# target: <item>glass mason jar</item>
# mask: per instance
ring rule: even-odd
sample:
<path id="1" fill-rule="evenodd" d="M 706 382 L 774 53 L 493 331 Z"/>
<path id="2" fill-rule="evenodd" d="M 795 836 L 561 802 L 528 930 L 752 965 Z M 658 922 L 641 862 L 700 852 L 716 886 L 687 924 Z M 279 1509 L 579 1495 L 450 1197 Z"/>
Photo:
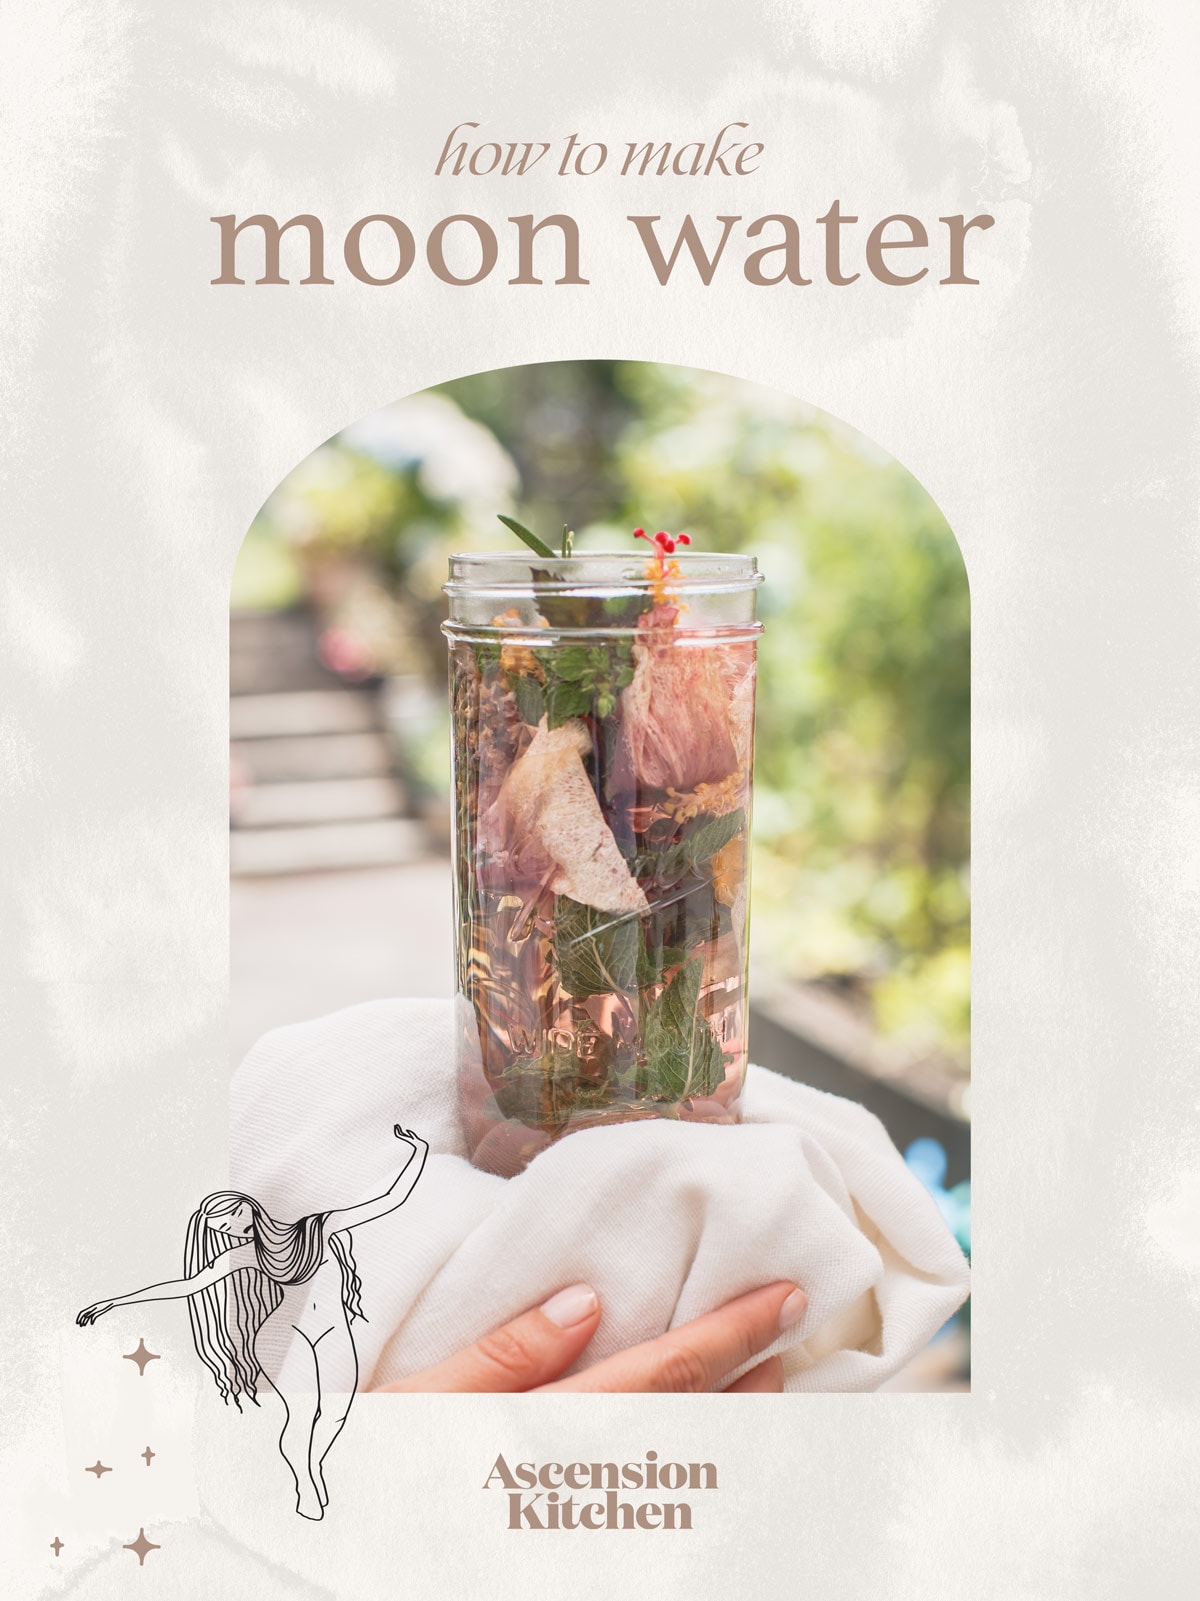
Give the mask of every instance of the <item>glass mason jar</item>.
<path id="1" fill-rule="evenodd" d="M 734 1123 L 746 1065 L 747 882 L 757 636 L 755 593 L 761 578 L 750 556 L 660 552 L 646 560 L 634 554 L 587 554 L 556 559 L 495 554 L 454 556 L 448 584 L 454 775 L 454 866 L 458 1068 L 461 1109 L 472 1161 L 491 1172 L 514 1174 L 550 1142 L 575 1129 L 651 1116 Z"/>

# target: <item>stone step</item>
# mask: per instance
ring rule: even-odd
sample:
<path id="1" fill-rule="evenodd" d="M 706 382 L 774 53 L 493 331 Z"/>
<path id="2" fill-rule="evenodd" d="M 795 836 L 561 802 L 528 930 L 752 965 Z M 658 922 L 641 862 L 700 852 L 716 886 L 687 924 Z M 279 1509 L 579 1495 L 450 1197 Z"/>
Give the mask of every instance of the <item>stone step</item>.
<path id="1" fill-rule="evenodd" d="M 309 613 L 299 612 L 270 614 L 234 614 L 230 620 L 230 684 L 233 695 L 295 690 L 338 689 L 343 682 L 319 660 L 316 623 Z"/>
<path id="2" fill-rule="evenodd" d="M 230 735 L 235 740 L 297 735 L 376 731 L 382 726 L 376 699 L 368 693 L 350 688 L 233 695 L 230 705 Z"/>
<path id="3" fill-rule="evenodd" d="M 278 783 L 312 779 L 357 778 L 389 775 L 393 768 L 393 756 L 387 737 L 379 732 L 342 733 L 280 736 L 271 738 L 234 740 L 230 743 L 233 761 L 242 766 L 253 784 Z"/>
<path id="4" fill-rule="evenodd" d="M 315 634 L 314 619 L 308 611 L 298 609 L 281 612 L 233 612 L 230 616 L 230 634 L 231 648 L 278 648 L 292 645 L 307 648 L 312 644 Z"/>
<path id="5" fill-rule="evenodd" d="M 390 818 L 309 827 L 233 830 L 230 835 L 230 871 L 240 877 L 275 875 L 409 863 L 427 855 L 426 837 L 420 824 L 410 819 Z"/>
<path id="6" fill-rule="evenodd" d="M 406 799 L 401 785 L 390 776 L 316 780 L 250 786 L 235 797 L 234 816 L 238 829 L 320 824 L 394 817 L 403 812 Z"/>
<path id="7" fill-rule="evenodd" d="M 235 696 L 272 693 L 295 690 L 335 690 L 342 686 L 342 681 L 319 661 L 314 650 L 308 657 L 285 655 L 272 652 L 252 653 L 230 652 L 230 693 Z"/>

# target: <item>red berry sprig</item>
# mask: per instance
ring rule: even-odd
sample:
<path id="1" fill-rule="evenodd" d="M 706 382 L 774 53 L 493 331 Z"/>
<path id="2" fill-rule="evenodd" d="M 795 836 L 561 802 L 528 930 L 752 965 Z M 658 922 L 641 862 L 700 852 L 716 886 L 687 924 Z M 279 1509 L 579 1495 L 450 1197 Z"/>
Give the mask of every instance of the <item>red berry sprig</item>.
<path id="1" fill-rule="evenodd" d="M 673 537 L 664 531 L 658 531 L 652 536 L 646 533 L 644 529 L 636 528 L 633 536 L 643 538 L 657 547 L 660 556 L 673 555 L 678 545 L 690 545 L 691 540 L 689 535 L 682 533 Z"/>

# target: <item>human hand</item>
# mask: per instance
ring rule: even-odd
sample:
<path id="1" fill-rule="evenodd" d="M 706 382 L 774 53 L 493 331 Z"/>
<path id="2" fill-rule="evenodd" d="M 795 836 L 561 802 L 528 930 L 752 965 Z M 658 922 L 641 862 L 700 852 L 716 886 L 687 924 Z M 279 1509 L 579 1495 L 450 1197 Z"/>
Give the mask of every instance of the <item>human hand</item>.
<path id="1" fill-rule="evenodd" d="M 100 1301 L 84 1308 L 77 1315 L 76 1321 L 78 1326 L 85 1326 L 93 1323 L 102 1315 L 111 1310 L 116 1303 L 112 1299 Z"/>
<path id="2" fill-rule="evenodd" d="M 781 1281 L 744 1294 L 715 1311 L 615 1355 L 569 1378 L 559 1378 L 586 1348 L 601 1320 L 599 1299 L 589 1285 L 577 1284 L 556 1293 L 542 1307 L 525 1313 L 442 1362 L 399 1383 L 383 1387 L 385 1393 L 442 1392 L 577 1392 L 626 1393 L 671 1392 L 780 1393 L 784 1379 L 781 1358 L 771 1356 L 726 1387 L 724 1377 L 762 1350 L 799 1319 L 807 1305 L 805 1295 L 791 1282 Z"/>
<path id="3" fill-rule="evenodd" d="M 428 1152 L 428 1143 L 412 1130 L 407 1130 L 397 1123 L 394 1127 L 394 1134 L 397 1139 L 410 1145 L 416 1153 Z"/>

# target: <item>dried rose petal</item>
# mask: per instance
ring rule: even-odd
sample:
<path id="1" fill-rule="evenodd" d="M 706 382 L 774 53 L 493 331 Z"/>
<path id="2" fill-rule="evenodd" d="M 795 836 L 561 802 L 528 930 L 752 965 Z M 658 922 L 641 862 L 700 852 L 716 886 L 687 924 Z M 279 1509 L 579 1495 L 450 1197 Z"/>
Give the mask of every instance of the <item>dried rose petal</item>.
<path id="1" fill-rule="evenodd" d="M 512 766 L 489 813 L 485 817 L 481 836 L 486 848 L 507 849 L 520 865 L 522 878 L 536 877 L 541 864 L 558 868 L 549 885 L 555 893 L 603 911 L 648 912 L 648 903 L 619 850 L 583 767 L 582 756 L 592 745 L 583 723 L 573 719 L 550 731 L 544 718 L 530 745 Z"/>
<path id="2" fill-rule="evenodd" d="M 685 792 L 723 780 L 739 768 L 739 741 L 746 730 L 734 723 L 733 702 L 746 674 L 736 646 L 715 649 L 689 645 L 675 630 L 677 608 L 655 607 L 638 622 L 643 634 L 634 644 L 635 675 L 621 696 L 623 779 L 628 775 L 642 788 Z"/>

